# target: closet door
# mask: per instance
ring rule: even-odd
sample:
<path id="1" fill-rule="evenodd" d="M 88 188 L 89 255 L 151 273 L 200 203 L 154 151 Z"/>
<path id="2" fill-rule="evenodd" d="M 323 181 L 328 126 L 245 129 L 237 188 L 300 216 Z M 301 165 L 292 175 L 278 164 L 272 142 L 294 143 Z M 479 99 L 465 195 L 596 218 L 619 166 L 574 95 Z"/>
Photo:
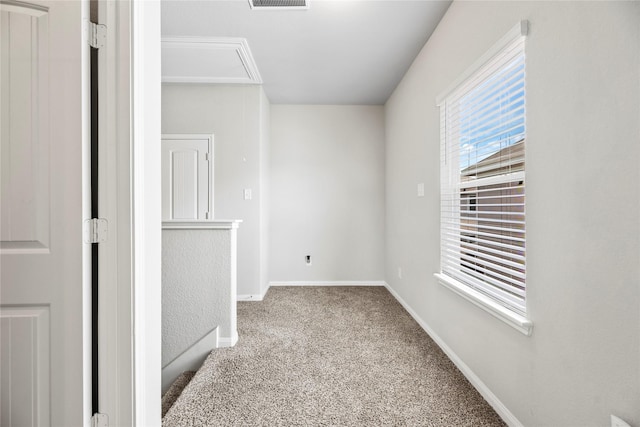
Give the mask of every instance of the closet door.
<path id="1" fill-rule="evenodd" d="M 213 142 L 213 135 L 163 135 L 162 144 L 162 213 L 163 221 L 208 220 L 213 219 L 213 170 L 212 166 Z"/>
<path id="2" fill-rule="evenodd" d="M 89 199 L 87 195 L 89 163 L 84 155 L 89 149 L 88 131 L 89 79 L 89 45 L 84 41 L 82 24 L 87 21 L 88 1 L 0 1 L 0 426 L 80 426 L 88 424 L 91 396 L 91 376 L 90 344 L 86 332 L 90 327 L 86 301 L 90 300 L 90 286 L 86 279 L 91 270 L 89 244 L 83 244 L 83 220 L 88 218 Z"/>

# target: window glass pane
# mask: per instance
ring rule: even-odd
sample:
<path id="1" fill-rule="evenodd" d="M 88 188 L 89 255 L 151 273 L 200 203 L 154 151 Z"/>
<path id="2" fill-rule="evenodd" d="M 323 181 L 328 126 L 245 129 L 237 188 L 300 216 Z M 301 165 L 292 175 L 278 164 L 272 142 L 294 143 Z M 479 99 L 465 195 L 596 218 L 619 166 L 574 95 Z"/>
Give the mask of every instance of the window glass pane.
<path id="1" fill-rule="evenodd" d="M 459 102 L 458 112 L 460 125 L 459 148 L 460 160 L 459 165 L 462 175 L 469 177 L 473 175 L 471 171 L 481 164 L 485 176 L 492 171 L 486 167 L 489 160 L 499 172 L 501 162 L 503 157 L 507 160 L 511 154 L 510 146 L 523 140 L 525 129 L 524 104 L 524 53 L 511 61 L 463 97 Z"/>

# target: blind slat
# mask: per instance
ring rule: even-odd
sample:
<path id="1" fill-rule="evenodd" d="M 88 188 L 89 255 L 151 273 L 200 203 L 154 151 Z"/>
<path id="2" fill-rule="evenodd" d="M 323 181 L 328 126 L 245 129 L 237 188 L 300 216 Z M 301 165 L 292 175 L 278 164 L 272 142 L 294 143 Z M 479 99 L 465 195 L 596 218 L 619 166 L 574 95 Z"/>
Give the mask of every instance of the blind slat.
<path id="1" fill-rule="evenodd" d="M 501 174 L 503 175 L 480 178 L 471 181 L 459 182 L 459 188 L 465 188 L 482 187 L 500 185 L 504 185 L 503 189 L 507 189 L 512 190 L 518 188 L 524 188 L 522 185 L 518 184 L 514 186 L 509 186 L 508 184 L 524 182 L 525 176 L 524 170 L 519 172 L 505 173 Z M 481 191 L 485 192 L 490 191 L 495 191 L 502 188 L 485 188 L 475 191 Z"/>
<path id="2" fill-rule="evenodd" d="M 471 253 L 486 254 L 488 253 L 500 255 L 500 257 L 496 257 L 496 261 L 504 263 L 512 266 L 515 268 L 519 268 L 524 265 L 525 258 L 524 255 L 518 254 L 520 253 L 524 253 L 524 248 L 518 251 L 519 253 L 513 253 L 506 252 L 503 250 L 495 249 L 489 245 L 474 243 L 470 241 L 463 244 L 455 245 L 455 247 L 465 247 L 465 252 Z"/>
<path id="3" fill-rule="evenodd" d="M 513 281 L 505 280 L 507 281 L 500 280 L 492 275 L 487 273 L 487 270 L 480 266 L 467 263 L 463 261 L 455 260 L 455 265 L 459 267 L 465 276 L 470 276 L 475 279 L 484 282 L 500 289 L 516 295 L 524 296 L 525 292 L 523 288 L 524 284 Z"/>
<path id="4" fill-rule="evenodd" d="M 460 262 L 456 260 L 454 264 L 451 264 L 458 267 L 461 265 L 465 276 L 470 276 L 475 279 L 484 282 L 513 294 L 524 296 L 525 292 L 522 288 L 524 284 L 513 281 L 504 281 L 498 280 L 482 271 L 482 267 L 469 264 L 464 262 Z"/>
<path id="5" fill-rule="evenodd" d="M 498 92 L 487 94 L 480 104 L 473 105 L 472 109 L 461 109 L 451 112 L 447 115 L 447 119 L 454 122 L 450 129 L 454 132 L 469 130 L 471 127 L 481 125 L 481 129 L 486 129 L 492 123 L 496 121 L 511 117 L 521 118 L 519 113 L 524 102 L 524 79 L 513 80 L 507 83 L 511 86 Z M 496 99 L 500 99 L 500 103 L 496 106 Z M 509 115 L 501 114 L 506 111 L 509 111 Z M 463 123 L 458 119 L 464 118 Z"/>
<path id="6" fill-rule="evenodd" d="M 524 269 L 524 262 L 519 263 L 507 260 L 505 257 L 497 257 L 490 255 L 483 251 L 471 250 L 471 246 L 465 245 L 460 246 L 462 248 L 453 248 L 449 249 L 454 255 L 466 260 L 476 262 L 480 259 L 486 260 L 485 266 L 494 268 L 507 274 L 511 274 L 517 277 L 524 279 L 524 274 L 518 270 Z M 503 264 L 511 268 L 503 268 L 502 264 Z"/>
<path id="7" fill-rule="evenodd" d="M 473 239 L 481 243 L 493 244 L 495 246 L 499 245 L 507 249 L 517 250 L 523 247 L 517 245 L 521 243 L 524 244 L 526 239 L 510 235 L 505 235 L 503 234 L 499 235 L 475 230 L 473 238 L 469 237 L 464 237 L 468 239 Z M 444 240 L 450 237 L 460 239 L 460 235 L 459 228 L 455 228 L 443 226 L 442 235 L 442 239 Z M 516 243 L 513 246 L 503 241 L 510 241 Z M 496 242 L 492 238 L 501 240 L 500 244 Z M 524 231 L 520 231 L 519 234 L 524 234 Z"/>

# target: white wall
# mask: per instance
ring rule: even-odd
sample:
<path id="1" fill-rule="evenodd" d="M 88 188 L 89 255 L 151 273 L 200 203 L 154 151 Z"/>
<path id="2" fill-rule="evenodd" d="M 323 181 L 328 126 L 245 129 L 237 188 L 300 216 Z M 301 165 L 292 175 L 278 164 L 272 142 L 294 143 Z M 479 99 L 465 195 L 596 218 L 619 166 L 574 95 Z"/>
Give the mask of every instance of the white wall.
<path id="1" fill-rule="evenodd" d="M 382 106 L 326 106 L 272 105 L 271 110 L 270 216 L 270 278 L 272 282 L 289 281 L 379 281 L 384 279 L 384 114 Z M 312 255 L 312 266 L 306 266 L 305 255 Z"/>
<path id="2" fill-rule="evenodd" d="M 260 296 L 262 296 L 268 291 L 269 275 L 269 267 L 268 263 L 269 259 L 269 186 L 270 146 L 270 103 L 265 93 L 261 89 L 260 96 L 260 171 L 261 192 L 259 201 L 260 205 L 260 288 Z"/>
<path id="3" fill-rule="evenodd" d="M 267 237 L 262 230 L 264 219 L 261 208 L 265 186 L 261 183 L 262 171 L 265 161 L 260 159 L 264 154 L 261 144 L 269 142 L 263 135 L 267 133 L 262 116 L 268 114 L 264 92 L 260 86 L 253 85 L 241 86 L 164 84 L 162 90 L 162 132 L 166 134 L 177 133 L 214 133 L 214 219 L 239 219 L 243 221 L 238 230 L 238 294 L 260 294 L 265 285 L 266 275 L 261 272 L 262 265 L 260 255 L 261 241 Z M 252 200 L 243 200 L 243 189 L 252 189 Z"/>
<path id="4" fill-rule="evenodd" d="M 640 211 L 639 207 L 640 183 L 640 59 L 640 2 L 460 2 L 456 0 L 386 105 L 386 187 L 387 281 L 434 332 L 457 355 L 522 424 L 534 426 L 609 426 L 609 413 L 617 414 L 633 425 L 640 426 Z M 434 100 L 460 74 L 522 18 L 530 20 L 530 34 L 527 41 L 527 311 L 535 326 L 532 337 L 525 336 L 439 285 L 431 274 L 439 270 L 439 113 Z M 418 182 L 425 182 L 425 198 L 416 198 L 415 189 Z M 399 280 L 396 268 L 403 267 L 403 278 Z"/>
<path id="5" fill-rule="evenodd" d="M 235 230 L 223 229 L 172 229 L 164 228 L 162 234 L 162 366 L 164 367 L 182 353 L 218 326 L 218 336 L 226 342 L 232 342 L 237 335 L 236 324 L 236 314 L 231 302 L 235 303 Z"/>

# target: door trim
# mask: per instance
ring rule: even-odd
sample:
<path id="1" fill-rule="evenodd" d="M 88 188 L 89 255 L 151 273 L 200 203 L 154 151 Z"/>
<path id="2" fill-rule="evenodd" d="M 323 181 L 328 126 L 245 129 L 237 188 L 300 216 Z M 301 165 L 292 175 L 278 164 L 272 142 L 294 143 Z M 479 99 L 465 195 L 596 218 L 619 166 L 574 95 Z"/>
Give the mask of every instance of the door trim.
<path id="1" fill-rule="evenodd" d="M 108 416 L 109 425 L 128 426 L 161 425 L 161 301 L 160 288 L 161 242 L 160 165 L 160 1 L 99 1 L 99 23 L 107 25 L 106 46 L 100 49 L 101 122 L 100 137 L 100 215 L 108 220 L 108 239 L 100 247 L 101 310 L 100 315 L 100 411 Z"/>
<path id="2" fill-rule="evenodd" d="M 161 192 L 159 184 L 161 177 L 160 122 L 161 118 L 160 101 L 161 92 L 160 29 L 160 1 L 134 1 L 132 10 L 133 22 L 132 34 L 133 58 L 133 242 L 134 333 L 135 409 L 135 426 L 161 425 L 161 407 L 160 403 L 161 381 Z"/>

